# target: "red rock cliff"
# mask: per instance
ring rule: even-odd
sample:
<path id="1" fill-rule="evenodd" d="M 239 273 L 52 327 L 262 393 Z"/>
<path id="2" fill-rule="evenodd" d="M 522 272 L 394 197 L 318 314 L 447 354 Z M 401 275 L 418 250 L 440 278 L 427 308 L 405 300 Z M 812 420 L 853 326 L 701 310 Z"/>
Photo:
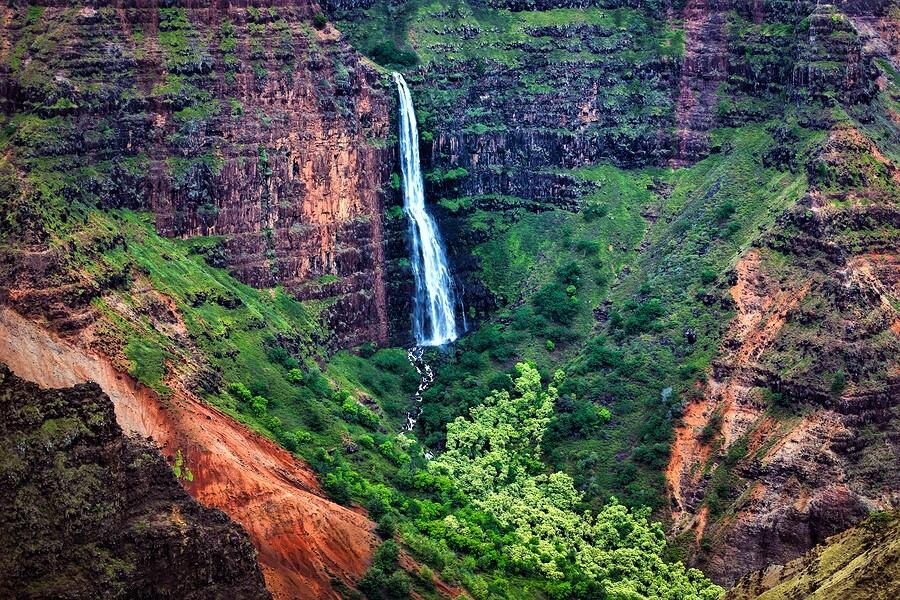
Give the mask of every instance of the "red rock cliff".
<path id="1" fill-rule="evenodd" d="M 9 309 L 0 307 L 0 359 L 21 377 L 47 387 L 65 387 L 88 381 L 96 381 L 113 402 L 117 421 L 125 432 L 152 438 L 170 458 L 180 451 L 194 479 L 182 482 L 190 493 L 204 505 L 220 509 L 245 528 L 257 551 L 267 587 L 275 598 L 303 598 L 311 600 L 340 597 L 333 579 L 352 586 L 364 573 L 377 540 L 373 525 L 366 516 L 326 500 L 310 468 L 279 447 L 186 392 L 178 391 L 172 399 L 161 399 L 156 393 L 117 370 L 107 358 L 58 338 Z"/>
<path id="2" fill-rule="evenodd" d="M 65 170 L 89 156 L 87 168 L 98 171 L 80 190 L 105 206 L 127 206 L 154 210 L 158 232 L 168 236 L 221 236 L 225 264 L 243 281 L 257 287 L 284 286 L 300 299 L 329 299 L 326 317 L 340 346 L 388 337 L 383 272 L 381 183 L 387 174 L 388 105 L 376 70 L 361 61 L 330 25 L 315 29 L 313 16 L 321 10 L 312 0 L 262 2 L 180 2 L 164 9 L 159 2 L 44 2 L 42 7 L 8 5 L 0 9 L 0 38 L 2 105 L 7 116 L 38 115 L 53 122 L 53 141 L 23 138 L 16 143 L 28 158 Z"/>

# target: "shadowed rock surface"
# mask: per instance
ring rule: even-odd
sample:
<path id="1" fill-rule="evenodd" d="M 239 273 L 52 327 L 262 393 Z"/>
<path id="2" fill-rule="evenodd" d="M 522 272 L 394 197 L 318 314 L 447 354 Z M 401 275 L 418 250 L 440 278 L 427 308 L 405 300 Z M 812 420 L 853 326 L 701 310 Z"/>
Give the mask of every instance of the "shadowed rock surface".
<path id="1" fill-rule="evenodd" d="M 220 510 L 203 507 L 181 488 L 172 469 L 152 443 L 125 435 L 116 423 L 111 399 L 93 382 L 64 389 L 43 389 L 14 376 L 6 366 L 0 363 L 0 476 L 4 483 L 0 491 L 0 504 L 4 507 L 0 521 L 0 596 L 22 598 L 270 598 L 256 559 L 256 553 L 246 533 Z"/>
<path id="2" fill-rule="evenodd" d="M 785 600 L 802 598 L 808 600 L 890 600 L 900 596 L 900 513 L 879 513 L 856 526 L 830 538 L 800 557 L 784 565 L 773 565 L 763 570 L 747 574 L 721 600 Z"/>

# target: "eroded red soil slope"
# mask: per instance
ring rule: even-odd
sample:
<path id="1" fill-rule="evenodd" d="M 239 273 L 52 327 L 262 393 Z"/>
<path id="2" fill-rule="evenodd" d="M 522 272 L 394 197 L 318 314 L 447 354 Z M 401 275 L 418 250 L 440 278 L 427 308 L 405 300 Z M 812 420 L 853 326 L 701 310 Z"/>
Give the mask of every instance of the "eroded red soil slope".
<path id="1" fill-rule="evenodd" d="M 172 399 L 161 399 L 156 393 L 116 370 L 109 361 L 61 340 L 7 308 L 0 308 L 0 361 L 7 363 L 17 375 L 46 387 L 63 387 L 90 380 L 98 383 L 114 402 L 118 422 L 125 431 L 155 438 L 169 458 L 180 449 L 193 476 L 193 482 L 183 482 L 190 493 L 203 504 L 221 509 L 246 529 L 258 551 L 267 586 L 276 598 L 338 598 L 330 579 L 336 577 L 350 584 L 362 575 L 368 565 L 376 540 L 372 524 L 366 517 L 326 499 L 309 467 L 266 439 L 254 433 L 227 416 L 185 392 L 177 392 Z"/>

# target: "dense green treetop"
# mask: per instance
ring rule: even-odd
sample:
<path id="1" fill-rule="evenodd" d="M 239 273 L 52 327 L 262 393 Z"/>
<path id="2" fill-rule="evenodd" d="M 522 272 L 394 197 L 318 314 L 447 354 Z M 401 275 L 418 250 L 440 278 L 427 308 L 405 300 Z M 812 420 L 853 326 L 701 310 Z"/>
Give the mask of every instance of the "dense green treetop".
<path id="1" fill-rule="evenodd" d="M 537 369 L 530 365 L 519 363 L 513 391 L 494 391 L 466 417 L 458 417 L 448 426 L 446 451 L 428 467 L 436 474 L 446 475 L 470 498 L 476 507 L 492 515 L 502 527 L 512 530 L 514 541 L 506 548 L 514 565 L 525 572 L 537 572 L 558 583 L 557 593 L 562 596 L 580 591 L 571 587 L 600 586 L 606 597 L 627 599 L 654 598 L 688 599 L 717 598 L 721 591 L 699 571 L 685 568 L 683 563 L 668 563 L 661 557 L 667 543 L 661 525 L 648 520 L 650 510 L 629 510 L 614 498 L 597 514 L 579 511 L 583 496 L 575 489 L 571 477 L 561 472 L 545 473 L 540 461 L 540 445 L 558 396 L 557 387 L 565 376 L 558 370 L 551 384 L 544 391 Z"/>

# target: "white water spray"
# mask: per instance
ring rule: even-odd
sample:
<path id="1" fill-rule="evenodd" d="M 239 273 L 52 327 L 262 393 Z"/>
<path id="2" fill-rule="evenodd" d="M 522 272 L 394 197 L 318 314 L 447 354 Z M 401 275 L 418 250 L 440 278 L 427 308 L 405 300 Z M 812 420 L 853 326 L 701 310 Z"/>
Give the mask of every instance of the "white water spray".
<path id="1" fill-rule="evenodd" d="M 414 430 L 419 417 L 422 411 L 422 394 L 434 382 L 434 373 L 430 365 L 424 361 L 424 348 L 420 346 L 416 346 L 407 350 L 407 357 L 410 363 L 416 370 L 420 378 L 420 383 L 413 397 L 414 405 L 411 411 L 407 413 L 407 419 L 406 430 L 410 432 Z"/>
<path id="2" fill-rule="evenodd" d="M 399 131 L 404 209 L 408 217 L 412 249 L 411 261 L 416 289 L 414 302 L 413 331 L 418 346 L 439 346 L 452 341 L 458 337 L 455 315 L 455 295 L 443 245 L 435 221 L 425 208 L 424 186 L 419 157 L 419 148 L 416 118 L 410 92 L 401 74 L 394 73 L 393 78 L 398 88 L 400 107 Z"/>

